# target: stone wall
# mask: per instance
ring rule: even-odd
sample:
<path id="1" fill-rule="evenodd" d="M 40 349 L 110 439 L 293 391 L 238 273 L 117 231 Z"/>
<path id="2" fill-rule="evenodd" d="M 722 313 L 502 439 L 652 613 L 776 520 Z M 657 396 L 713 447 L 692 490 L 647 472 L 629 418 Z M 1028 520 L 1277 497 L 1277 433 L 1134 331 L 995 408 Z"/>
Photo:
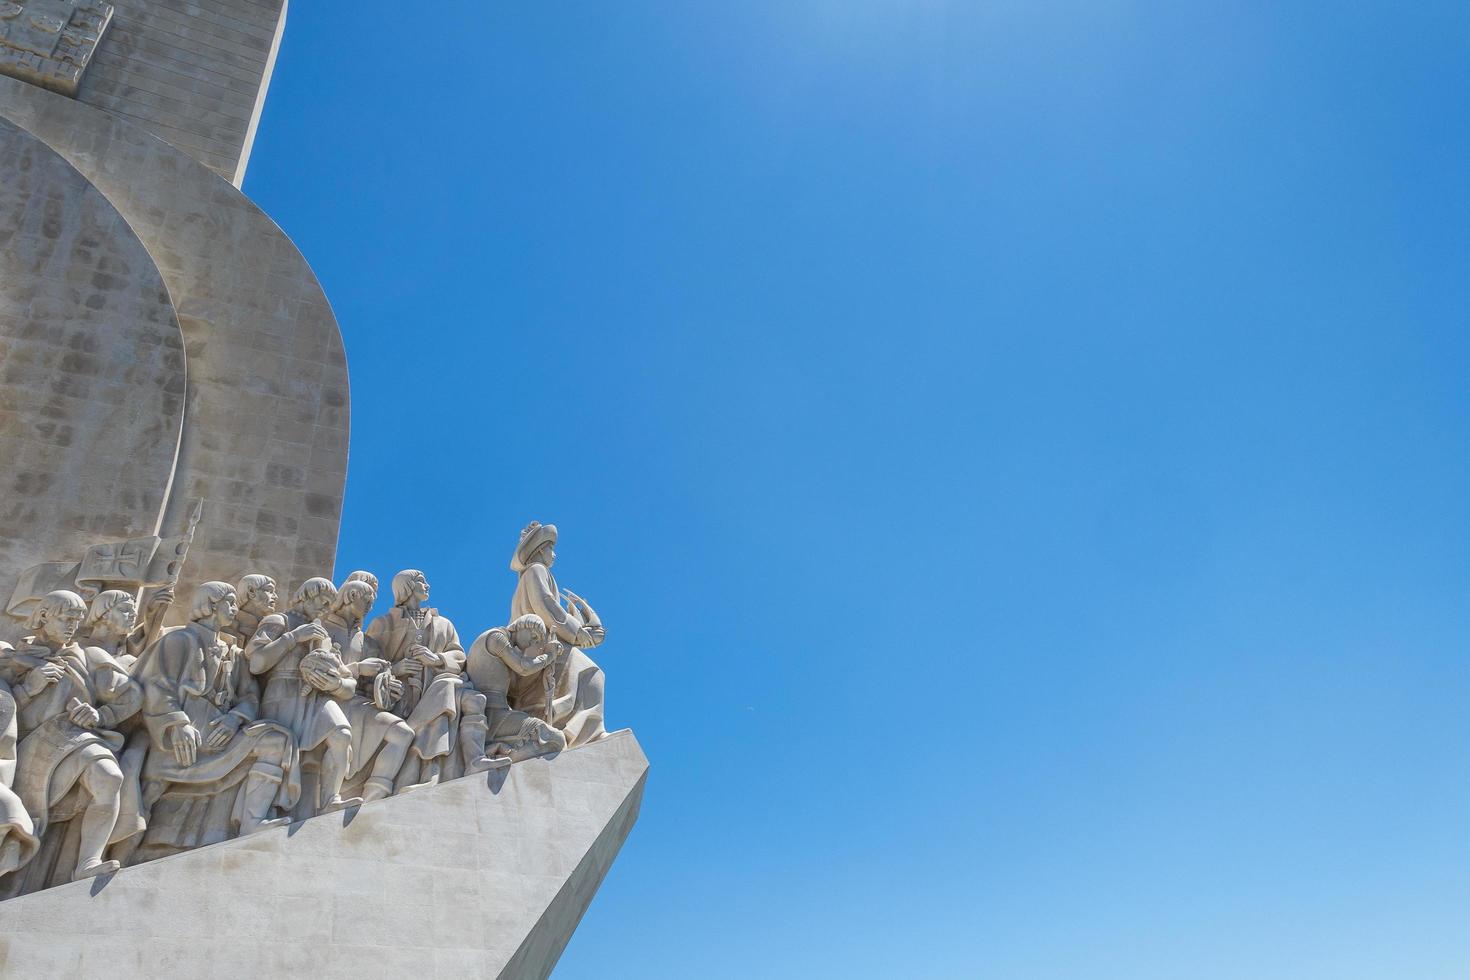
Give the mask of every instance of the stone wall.
<path id="1" fill-rule="evenodd" d="M 174 145 L 239 187 L 241 183 L 288 10 L 285 0 L 110 0 L 116 11 L 76 95 L 79 101 L 114 113 Z"/>
<path id="2" fill-rule="evenodd" d="M 38 563 L 66 557 L 79 558 L 89 544 L 156 533 L 170 487 L 184 413 L 186 378 L 182 333 L 166 285 L 146 248 L 108 199 L 44 142 L 9 121 L 0 121 L 0 314 L 0 568 L 16 573 Z M 14 575 L 0 577 L 0 608 L 4 607 L 14 585 Z"/>
<path id="3" fill-rule="evenodd" d="M 11 122 L 0 141 L 40 139 L 76 170 L 77 190 L 113 207 L 147 252 L 133 266 L 161 277 L 182 333 L 187 377 L 182 438 L 161 437 L 152 445 L 178 451 L 176 464 L 149 463 L 164 486 L 174 476 L 161 527 L 166 534 L 181 533 L 197 499 L 205 502 L 204 517 L 185 569 L 181 595 L 209 578 L 234 581 L 247 570 L 271 574 L 285 589 L 332 570 L 346 474 L 349 428 L 349 389 L 342 340 L 328 302 L 305 260 L 281 230 L 236 188 L 188 155 L 117 116 L 17 80 L 0 77 L 0 118 Z M 72 487 L 54 481 L 29 516 L 48 525 L 63 523 Z M 158 516 L 141 497 L 121 494 L 113 506 L 128 506 L 139 524 L 156 523 Z M 0 604 L 9 596 L 21 567 L 0 560 Z M 42 406 L 23 403 L 13 425 L 32 426 L 45 419 L 28 417 Z M 119 319 L 94 322 L 98 332 L 134 329 Z M 81 554 L 51 554 L 45 560 L 79 559 Z M 42 470 L 34 478 L 57 481 L 58 473 Z"/>

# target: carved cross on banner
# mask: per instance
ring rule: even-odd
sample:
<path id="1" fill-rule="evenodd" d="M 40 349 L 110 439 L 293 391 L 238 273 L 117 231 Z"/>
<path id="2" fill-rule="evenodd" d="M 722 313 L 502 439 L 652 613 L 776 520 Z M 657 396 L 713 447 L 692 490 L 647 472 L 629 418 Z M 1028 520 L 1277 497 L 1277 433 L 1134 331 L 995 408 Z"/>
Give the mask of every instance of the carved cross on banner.
<path id="1" fill-rule="evenodd" d="M 95 0 L 0 0 L 0 72 L 69 96 L 75 96 L 83 75 L 113 16 L 114 8 L 109 4 Z"/>

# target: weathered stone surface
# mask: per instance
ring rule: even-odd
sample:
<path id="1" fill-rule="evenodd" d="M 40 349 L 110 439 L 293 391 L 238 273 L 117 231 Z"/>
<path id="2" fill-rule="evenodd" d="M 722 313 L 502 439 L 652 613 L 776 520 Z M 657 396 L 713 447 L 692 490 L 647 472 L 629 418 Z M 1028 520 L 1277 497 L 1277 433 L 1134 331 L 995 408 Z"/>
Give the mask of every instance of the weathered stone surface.
<path id="1" fill-rule="evenodd" d="M 81 80 L 113 15 L 114 7 L 100 0 L 0 0 L 0 73 L 25 80 L 67 95 L 75 95 Z"/>
<path id="2" fill-rule="evenodd" d="M 77 100 L 123 117 L 182 150 L 238 187 L 242 182 L 286 18 L 287 0 L 113 0 L 115 14 L 76 92 Z"/>
<path id="3" fill-rule="evenodd" d="M 162 525 L 165 533 L 181 533 L 197 499 L 205 500 L 204 518 L 189 554 L 180 594 L 207 580 L 235 581 L 244 570 L 267 573 L 288 588 L 333 568 L 346 469 L 349 427 L 348 379 L 341 336 L 322 290 L 303 258 L 277 226 L 235 188 L 190 157 L 123 119 L 14 79 L 0 78 L 0 116 L 45 142 L 76 169 L 115 208 L 143 244 L 172 298 L 183 335 L 187 377 L 184 420 L 174 478 Z M 66 523 L 43 512 L 47 501 L 64 503 L 68 487 L 37 496 L 40 520 Z M 8 596 L 20 568 L 0 563 L 0 594 Z M 54 554 L 45 560 L 78 559 L 80 554 Z M 175 609 L 171 621 L 182 622 L 183 610 Z"/>
<path id="4" fill-rule="evenodd" d="M 0 973 L 14 977 L 105 976 L 119 980 L 165 976 L 220 978 L 301 975 L 352 978 L 384 976 L 538 978 L 548 975 L 637 817 L 648 764 L 631 732 L 624 731 L 550 759 L 533 759 L 487 775 L 469 776 L 435 787 L 133 867 L 106 878 L 76 882 L 0 903 Z"/>
<path id="5" fill-rule="evenodd" d="M 90 543 L 155 533 L 168 494 L 183 420 L 186 382 L 183 338 L 164 279 L 141 241 L 109 201 L 63 158 L 22 128 L 0 118 L 0 314 L 0 534 L 0 610 L 11 597 L 17 573 L 40 562 L 80 557 Z"/>

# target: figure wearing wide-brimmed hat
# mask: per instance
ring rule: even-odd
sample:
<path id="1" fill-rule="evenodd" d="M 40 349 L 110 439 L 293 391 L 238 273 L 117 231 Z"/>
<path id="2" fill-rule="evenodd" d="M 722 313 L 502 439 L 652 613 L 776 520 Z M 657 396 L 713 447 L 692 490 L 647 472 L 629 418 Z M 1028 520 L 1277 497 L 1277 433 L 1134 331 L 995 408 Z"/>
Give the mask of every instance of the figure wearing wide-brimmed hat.
<path id="1" fill-rule="evenodd" d="M 561 642 L 561 651 L 555 665 L 554 699 L 548 706 L 541 679 L 519 679 L 511 694 L 511 705 L 547 720 L 565 735 L 569 747 L 583 744 L 605 736 L 603 671 L 582 651 L 602 643 L 606 634 L 598 616 L 586 601 L 569 590 L 560 589 L 551 573 L 558 536 L 556 526 L 533 521 L 523 529 L 509 567 L 520 575 L 512 601 L 511 620 L 533 613 L 545 623 L 550 636 Z"/>

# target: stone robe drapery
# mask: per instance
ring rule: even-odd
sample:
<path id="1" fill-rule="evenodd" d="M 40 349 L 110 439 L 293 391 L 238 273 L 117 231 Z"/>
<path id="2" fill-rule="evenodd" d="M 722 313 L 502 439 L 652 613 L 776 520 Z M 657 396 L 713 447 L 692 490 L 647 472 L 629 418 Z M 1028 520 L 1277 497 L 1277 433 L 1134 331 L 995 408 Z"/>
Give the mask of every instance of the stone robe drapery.
<path id="1" fill-rule="evenodd" d="M 351 627 L 327 617 L 323 623 L 340 653 L 343 662 L 357 680 L 356 690 L 352 698 L 341 705 L 352 729 L 352 748 L 350 768 L 345 786 L 358 787 L 370 771 L 390 729 L 402 719 L 375 700 L 376 674 L 363 675 L 358 667 L 362 660 L 381 656 L 359 627 Z"/>
<path id="2" fill-rule="evenodd" d="M 71 821 L 81 814 L 90 799 L 78 781 L 87 764 L 82 748 L 97 744 L 116 756 L 125 740 L 114 728 L 137 713 L 142 701 L 141 691 L 112 657 L 98 647 L 85 650 L 74 642 L 54 652 L 27 638 L 17 650 L 6 651 L 0 673 L 9 684 L 16 702 L 18 736 L 14 790 L 30 818 L 42 847 L 9 890 L 27 892 L 69 881 L 79 840 Z M 116 845 L 137 834 L 142 826 L 138 793 L 125 783 L 120 794 L 119 815 L 107 844 Z M 35 669 L 49 662 L 63 667 L 63 675 L 32 696 L 25 690 L 25 678 Z M 83 728 L 69 720 L 68 705 L 75 699 L 97 708 L 100 718 L 94 728 Z"/>
<path id="3" fill-rule="evenodd" d="M 498 627 L 485 632 L 472 644 L 468 655 L 466 672 L 471 684 L 485 698 L 486 756 L 516 756 L 541 753 L 562 746 L 561 738 L 554 735 L 548 722 L 512 707 L 509 696 L 513 683 L 519 682 L 528 688 L 539 687 L 544 693 L 546 682 L 553 676 L 548 673 L 550 662 L 537 663 L 516 647 L 506 628 Z"/>
<path id="4" fill-rule="evenodd" d="M 403 607 L 395 607 L 371 623 L 366 630 L 368 649 L 376 649 L 373 654 L 394 664 L 407 660 L 414 645 L 421 645 L 444 657 L 443 667 L 414 666 L 402 677 L 405 692 L 392 708 L 393 713 L 405 719 L 415 733 L 414 746 L 404 764 L 406 771 L 419 760 L 421 777 L 428 779 L 437 775 L 434 767 L 448 761 L 452 767 L 458 736 L 456 722 L 465 656 L 458 634 L 452 623 L 432 609 L 428 609 L 423 627 L 419 627 Z M 405 787 L 421 780 L 413 773 L 405 771 L 398 782 Z"/>
<path id="5" fill-rule="evenodd" d="M 136 676 L 144 691 L 143 719 L 149 734 L 150 745 L 142 776 L 144 803 L 150 822 L 144 845 L 159 851 L 183 849 L 228 839 L 238 832 L 242 803 L 238 789 L 250 771 L 262 741 L 279 732 L 291 747 L 283 759 L 271 760 L 283 773 L 274 804 L 288 813 L 300 798 L 300 781 L 294 744 L 284 726 L 257 719 L 256 687 L 238 648 L 221 640 L 219 634 L 196 622 L 164 634 L 139 660 Z M 227 714 L 234 714 L 242 723 L 230 741 L 217 751 L 201 745 L 194 765 L 181 767 L 174 757 L 170 732 L 176 727 L 191 723 L 207 739 L 211 723 Z"/>
<path id="6" fill-rule="evenodd" d="M 577 613 L 562 607 L 560 590 L 546 565 L 534 561 L 520 573 L 511 608 L 511 619 L 533 612 L 544 621 L 549 632 L 568 648 L 557 657 L 555 692 L 553 703 L 546 706 L 544 694 L 536 687 L 519 681 L 512 689 L 512 705 L 523 710 L 544 712 L 542 716 L 565 735 L 569 748 L 584 744 L 605 735 L 603 671 L 576 644 L 594 645 L 601 642 L 601 631 L 590 629 Z"/>
<path id="7" fill-rule="evenodd" d="M 20 799 L 12 789 L 16 770 L 17 728 L 17 707 L 10 687 L 0 680 L 0 877 L 25 865 L 38 850 L 40 842 L 33 823 Z"/>
<path id="8" fill-rule="evenodd" d="M 19 737 L 15 788 L 41 837 L 49 820 L 67 820 L 81 809 L 61 815 L 53 810 L 59 802 L 53 777 L 69 757 L 88 744 L 101 744 L 115 754 L 122 748 L 124 738 L 113 728 L 137 712 L 142 702 L 141 692 L 121 667 L 100 649 L 85 650 L 71 643 L 54 654 L 42 648 L 18 649 L 5 658 L 4 678 L 9 681 L 16 700 Z M 24 681 L 29 672 L 47 662 L 63 666 L 64 675 L 34 695 L 26 693 Z M 75 698 L 98 709 L 100 718 L 95 728 L 82 728 L 68 718 L 68 704 Z"/>
<path id="9" fill-rule="evenodd" d="M 292 732 L 300 752 L 307 752 L 317 748 L 335 729 L 347 727 L 347 720 L 337 698 L 305 683 L 300 675 L 300 663 L 313 648 L 309 642 L 293 643 L 284 634 L 311 621 L 293 611 L 283 614 L 273 614 L 263 619 L 246 648 L 251 673 L 265 678 L 260 704 L 261 717 L 278 722 Z"/>

